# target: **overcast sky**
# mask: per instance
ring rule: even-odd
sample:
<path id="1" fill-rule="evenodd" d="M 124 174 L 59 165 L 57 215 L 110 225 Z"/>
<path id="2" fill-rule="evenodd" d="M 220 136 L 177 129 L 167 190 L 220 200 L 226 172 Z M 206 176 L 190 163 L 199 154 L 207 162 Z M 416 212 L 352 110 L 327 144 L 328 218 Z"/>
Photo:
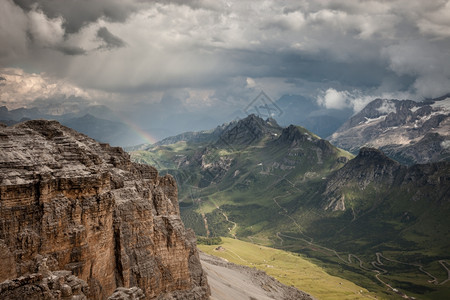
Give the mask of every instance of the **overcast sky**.
<path id="1" fill-rule="evenodd" d="M 302 1 L 198 0 L 182 1 L 104 0 L 81 1 L 77 0 L 0 0 L 0 104 L 12 108 L 27 106 L 36 98 L 54 100 L 62 97 L 77 96 L 95 103 L 103 103 L 118 109 L 147 106 L 150 118 L 153 107 L 165 107 L 194 114 L 205 113 L 223 115 L 244 108 L 262 89 L 275 100 L 285 94 L 296 94 L 310 97 L 326 108 L 350 108 L 356 111 L 376 97 L 420 100 L 429 97 L 437 97 L 450 92 L 450 1 L 433 0 L 339 1 Z"/>

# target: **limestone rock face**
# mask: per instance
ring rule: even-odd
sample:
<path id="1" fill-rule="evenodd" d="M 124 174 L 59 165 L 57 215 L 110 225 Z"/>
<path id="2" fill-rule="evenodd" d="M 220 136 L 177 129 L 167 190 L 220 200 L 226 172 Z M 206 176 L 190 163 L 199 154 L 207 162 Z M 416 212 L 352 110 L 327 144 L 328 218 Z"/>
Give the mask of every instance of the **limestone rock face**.
<path id="1" fill-rule="evenodd" d="M 206 279 L 200 264 L 193 234 L 185 229 L 179 214 L 176 183 L 171 176 L 160 177 L 154 167 L 130 163 L 129 156 L 122 149 L 99 143 L 54 121 L 30 121 L 13 126 L 0 128 L 0 265 L 0 282 L 36 273 L 42 282 L 52 272 L 60 270 L 70 271 L 73 276 L 87 283 L 89 292 L 85 296 L 89 299 L 107 299 L 119 287 L 141 289 L 147 299 L 177 295 L 177 299 L 207 299 L 209 291 Z M 41 259 L 46 260 L 47 274 L 42 274 L 39 269 Z M 70 293 L 65 286 L 60 293 Z"/>

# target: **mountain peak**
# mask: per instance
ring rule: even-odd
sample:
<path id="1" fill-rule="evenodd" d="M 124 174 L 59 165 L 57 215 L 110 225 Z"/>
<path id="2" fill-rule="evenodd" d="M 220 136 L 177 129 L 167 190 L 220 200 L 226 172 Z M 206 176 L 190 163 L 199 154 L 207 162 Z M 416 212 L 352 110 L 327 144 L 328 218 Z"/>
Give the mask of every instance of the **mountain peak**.
<path id="1" fill-rule="evenodd" d="M 390 159 L 380 150 L 375 148 L 367 147 L 362 147 L 359 152 L 359 153 L 357 157 L 364 158 L 369 158 L 386 159 Z"/>
<path id="2" fill-rule="evenodd" d="M 260 117 L 254 114 L 251 114 L 246 117 L 245 118 L 238 121 L 237 124 L 241 123 L 253 128 L 255 127 L 259 127 L 263 128 L 264 127 L 266 122 Z"/>
<path id="3" fill-rule="evenodd" d="M 265 136 L 276 136 L 281 133 L 281 128 L 274 119 L 270 118 L 265 120 L 258 116 L 254 114 L 250 114 L 245 118 L 231 123 L 225 131 L 221 135 L 218 144 L 222 143 L 240 145 L 248 145 L 260 140 Z"/>
<path id="4" fill-rule="evenodd" d="M 309 132 L 309 131 L 302 127 L 293 125 L 290 125 L 282 130 L 281 136 L 279 137 L 277 141 L 283 143 L 291 143 L 295 144 L 299 142 L 303 142 L 316 140 L 318 138 L 313 134 Z"/>
<path id="5" fill-rule="evenodd" d="M 395 161 L 389 158 L 381 151 L 377 149 L 366 147 L 360 149 L 358 156 L 348 162 L 340 169 L 335 172 L 329 177 L 324 195 L 327 200 L 325 210 L 345 210 L 344 198 L 342 188 L 351 184 L 355 184 L 361 190 L 365 189 L 370 184 L 385 184 L 387 188 L 393 184 L 399 171 L 406 168 Z"/>
<path id="6" fill-rule="evenodd" d="M 363 147 L 355 158 L 351 160 L 342 168 L 336 172 L 337 178 L 347 178 L 347 180 L 355 179 L 359 181 L 360 186 L 365 186 L 371 182 L 377 182 L 383 178 L 392 181 L 394 176 L 392 176 L 398 169 L 405 168 L 401 164 L 389 158 L 380 150 L 367 147 Z"/>
<path id="7" fill-rule="evenodd" d="M 368 167 L 369 165 L 374 166 L 381 166 L 385 167 L 390 166 L 400 166 L 400 163 L 386 156 L 384 152 L 378 149 L 373 148 L 369 147 L 362 147 L 357 155 L 353 161 L 353 164 L 358 165 L 363 165 Z"/>

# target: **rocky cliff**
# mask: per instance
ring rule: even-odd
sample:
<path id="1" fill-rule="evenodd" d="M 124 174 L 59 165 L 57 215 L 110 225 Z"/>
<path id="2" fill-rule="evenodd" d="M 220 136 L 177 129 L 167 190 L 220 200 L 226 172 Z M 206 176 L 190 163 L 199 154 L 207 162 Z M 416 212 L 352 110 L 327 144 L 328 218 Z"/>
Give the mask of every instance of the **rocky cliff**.
<path id="1" fill-rule="evenodd" d="M 0 264 L 0 299 L 14 299 L 19 294 L 20 298 L 35 299 L 105 299 L 114 293 L 115 299 L 122 294 L 131 298 L 141 294 L 147 299 L 208 299 L 209 291 L 205 275 L 201 267 L 193 233 L 186 230 L 180 218 L 175 180 L 169 176 L 160 177 L 153 167 L 133 163 L 122 149 L 99 143 L 54 121 L 30 121 L 10 127 L 0 126 Z"/>

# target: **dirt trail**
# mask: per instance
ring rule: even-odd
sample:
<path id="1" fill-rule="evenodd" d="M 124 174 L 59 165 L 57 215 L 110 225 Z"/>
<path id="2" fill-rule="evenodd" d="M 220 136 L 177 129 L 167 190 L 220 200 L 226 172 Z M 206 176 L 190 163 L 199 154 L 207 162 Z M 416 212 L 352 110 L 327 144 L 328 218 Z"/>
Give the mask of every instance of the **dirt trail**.
<path id="1" fill-rule="evenodd" d="M 205 214 L 203 212 L 201 215 L 203 219 L 204 224 L 206 231 L 206 237 L 209 237 L 210 236 L 210 232 L 208 226 L 207 218 Z"/>
<path id="2" fill-rule="evenodd" d="M 238 224 L 230 220 L 229 219 L 227 215 L 225 213 L 218 205 L 214 204 L 216 208 L 220 211 L 225 218 L 227 222 L 234 224 L 232 228 L 228 228 L 229 231 L 233 238 L 236 239 L 236 235 L 234 233 L 235 228 L 236 230 L 237 225 Z"/>

